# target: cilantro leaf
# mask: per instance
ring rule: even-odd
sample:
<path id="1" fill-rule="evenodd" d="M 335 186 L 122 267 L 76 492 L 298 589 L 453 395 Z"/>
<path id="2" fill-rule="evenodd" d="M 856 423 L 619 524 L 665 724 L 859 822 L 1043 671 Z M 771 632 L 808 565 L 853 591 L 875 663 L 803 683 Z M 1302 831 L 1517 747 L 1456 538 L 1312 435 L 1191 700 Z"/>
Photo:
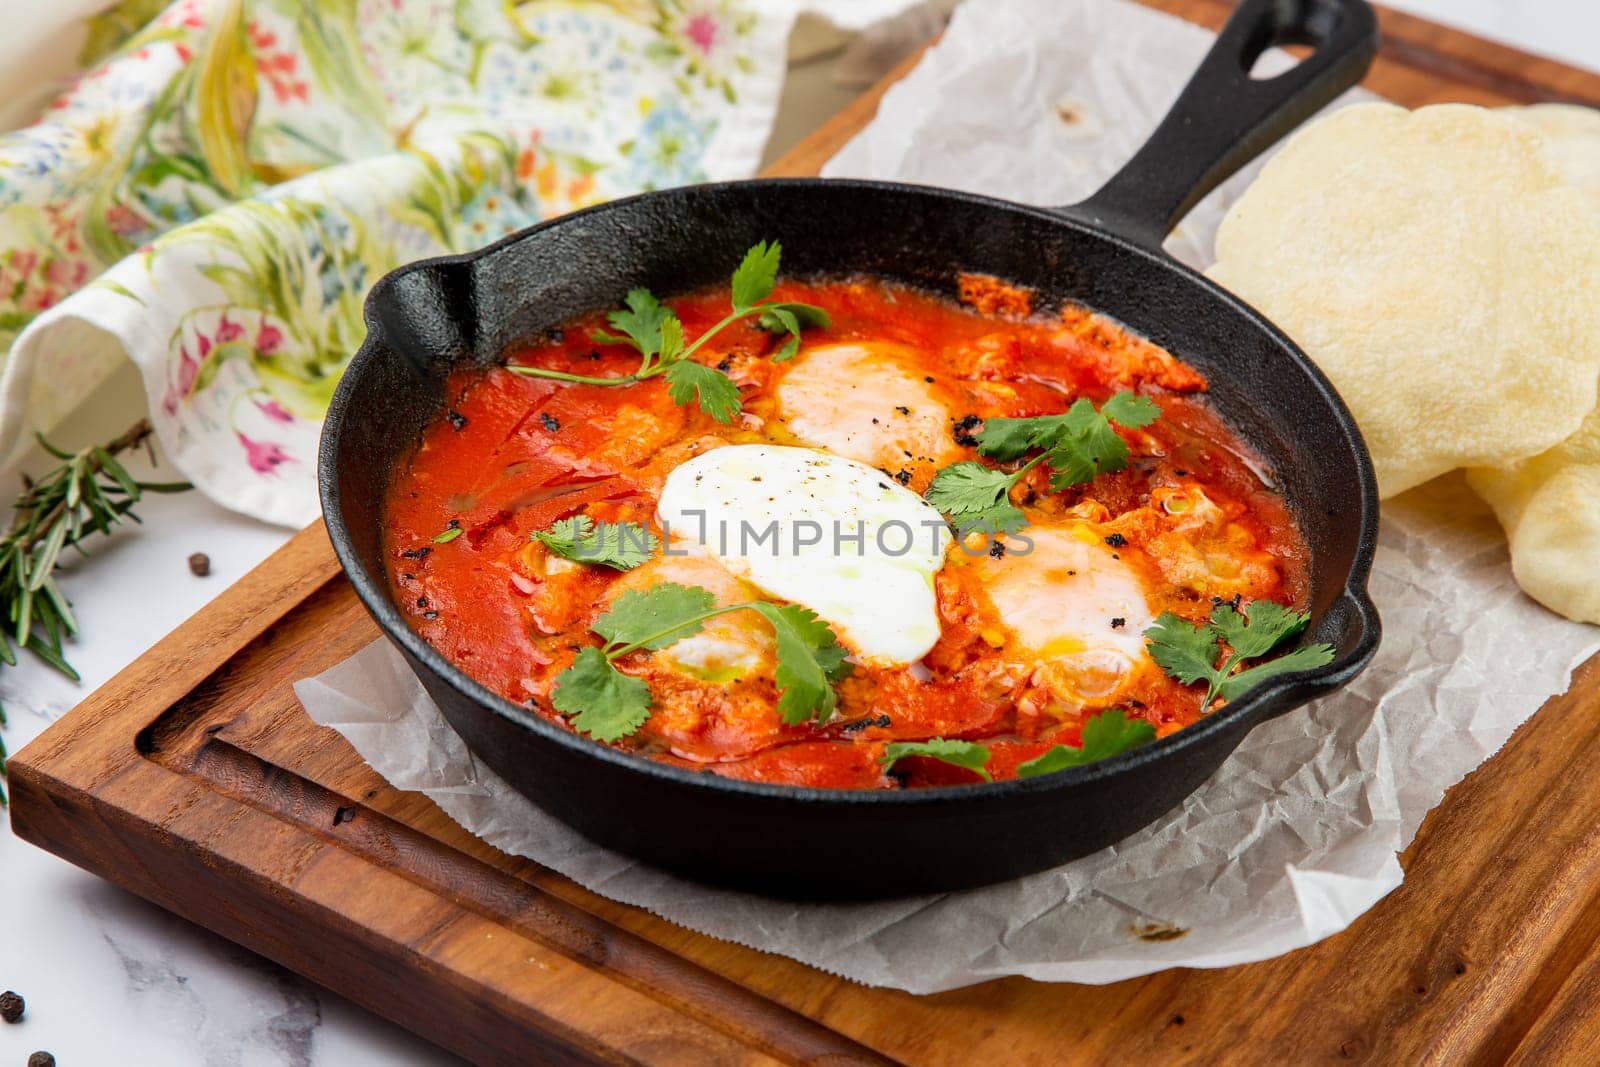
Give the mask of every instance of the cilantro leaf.
<path id="1" fill-rule="evenodd" d="M 1030 450 L 1047 446 L 1066 429 L 1067 416 L 1063 414 L 1025 418 L 996 418 L 985 420 L 983 428 L 976 436 L 979 454 L 1004 462 L 1017 459 Z"/>
<path id="2" fill-rule="evenodd" d="M 760 328 L 769 332 L 793 331 L 786 318 L 779 318 L 780 312 L 792 318 L 799 329 L 825 329 L 831 325 L 831 317 L 823 308 L 800 302 L 783 302 L 763 305 L 757 323 Z"/>
<path id="3" fill-rule="evenodd" d="M 623 592 L 595 622 L 591 629 L 607 640 L 606 653 L 613 657 L 635 649 L 657 650 L 700 631 L 705 617 L 713 611 L 715 600 L 711 592 L 701 587 L 667 582 L 642 591 L 630 589 Z"/>
<path id="4" fill-rule="evenodd" d="M 1099 761 L 1147 744 L 1156 737 L 1153 725 L 1141 719 L 1129 719 L 1122 709 L 1108 709 L 1087 720 L 1082 727 L 1079 748 L 1058 744 L 1040 756 L 1019 765 L 1016 773 L 1018 778 L 1033 777 Z"/>
<path id="5" fill-rule="evenodd" d="M 1051 488 L 1058 491 L 1091 481 L 1100 473 L 1124 469 L 1129 455 L 1128 446 L 1112 427 L 1108 419 L 1086 400 L 1080 399 L 1074 403 L 1065 416 L 1064 431 L 1047 447 L 1046 461 L 1052 469 Z"/>
<path id="6" fill-rule="evenodd" d="M 1045 450 L 1045 460 L 1052 469 L 1051 488 L 1058 491 L 1091 481 L 1099 474 L 1124 469 L 1129 456 L 1128 447 L 1112 426 L 1112 422 L 1132 429 L 1148 425 L 1161 411 L 1151 399 L 1123 390 L 1110 397 L 1097 411 L 1091 402 L 1080 397 L 1065 413 L 1027 418 L 998 418 L 986 420 L 982 431 L 977 434 L 979 454 L 1004 462 L 1014 460 L 1035 449 Z"/>
<path id="7" fill-rule="evenodd" d="M 799 351 L 802 330 L 810 328 L 827 328 L 831 323 L 830 317 L 823 309 L 803 303 L 780 303 L 764 305 L 757 322 L 758 327 L 768 332 L 777 333 L 787 332 L 790 336 L 772 357 L 774 362 L 783 362 L 793 358 Z"/>
<path id="8" fill-rule="evenodd" d="M 597 525 L 589 517 L 580 515 L 554 522 L 548 529 L 532 532 L 532 538 L 542 543 L 555 555 L 573 561 L 607 566 L 619 570 L 629 570 L 647 561 L 659 547 L 660 542 L 648 528 L 633 522 L 603 522 Z"/>
<path id="9" fill-rule="evenodd" d="M 974 772 L 986 781 L 993 781 L 992 775 L 984 768 L 991 754 L 985 746 L 972 742 L 935 738 L 926 741 L 916 742 L 895 742 L 888 744 L 879 760 L 886 772 L 899 760 L 911 756 L 927 757 Z"/>
<path id="10" fill-rule="evenodd" d="M 668 317 L 673 317 L 672 312 L 661 305 L 648 289 L 636 288 L 627 293 L 625 308 L 610 312 L 607 317 L 608 324 L 621 332 L 621 336 L 606 331 L 596 330 L 590 336 L 597 343 L 608 344 L 626 343 L 634 347 L 648 360 L 662 350 L 662 325 Z"/>
<path id="11" fill-rule="evenodd" d="M 1255 658 L 1265 654 L 1289 639 L 1300 635 L 1309 623 L 1309 616 L 1268 600 L 1257 600 L 1250 604 L 1247 617 L 1225 604 L 1213 609 L 1210 622 L 1211 630 L 1224 640 L 1242 658 Z"/>
<path id="12" fill-rule="evenodd" d="M 757 323 L 764 329 L 768 329 L 774 324 L 777 328 L 769 332 L 788 331 L 789 337 L 772 357 L 774 362 L 785 362 L 798 354 L 801 339 L 799 322 L 794 313 L 784 307 L 775 306 L 770 310 L 763 313 Z"/>
<path id="13" fill-rule="evenodd" d="M 619 672 L 599 649 L 588 646 L 579 652 L 572 665 L 559 674 L 550 699 L 556 710 L 570 719 L 574 728 L 597 740 L 609 743 L 635 732 L 649 717 L 651 694 L 648 686 L 643 680 Z"/>
<path id="14" fill-rule="evenodd" d="M 1153 422 L 1161 413 L 1160 407 L 1148 397 L 1136 394 L 1126 389 L 1118 392 L 1101 405 L 1100 414 L 1124 427 L 1133 428 L 1141 428 Z"/>
<path id="15" fill-rule="evenodd" d="M 1235 700 L 1253 687 L 1274 677 L 1293 672 L 1316 669 L 1333 661 L 1334 647 L 1326 643 L 1300 647 L 1276 658 L 1231 675 L 1218 685 L 1217 693 L 1225 701 Z"/>
<path id="16" fill-rule="evenodd" d="M 660 321 L 660 347 L 659 356 L 662 363 L 670 363 L 679 358 L 684 350 L 684 338 L 682 324 L 675 313 L 670 312 Z"/>
<path id="17" fill-rule="evenodd" d="M 929 504 L 946 515 L 960 529 L 982 528 L 990 532 L 1012 532 L 1027 524 L 1026 515 L 1009 501 L 1009 491 L 1022 473 L 1011 474 L 990 468 L 974 461 L 966 461 L 943 468 L 936 473 L 924 495 Z"/>
<path id="18" fill-rule="evenodd" d="M 1215 678 L 1218 649 L 1215 635 L 1206 627 L 1192 623 L 1170 612 L 1163 612 L 1144 634 L 1152 659 L 1169 674 L 1185 685 Z"/>
<path id="19" fill-rule="evenodd" d="M 1231 702 L 1257 684 L 1286 673 L 1314 669 L 1332 662 L 1335 652 L 1330 644 L 1305 645 L 1273 660 L 1240 670 L 1245 661 L 1268 653 L 1305 631 L 1310 617 L 1268 600 L 1253 601 L 1242 615 L 1226 604 L 1215 607 L 1207 624 L 1194 624 L 1166 611 L 1144 633 L 1151 656 L 1168 673 L 1185 685 L 1206 681 L 1208 688 L 1202 706 L 1208 709 L 1216 698 Z M 1220 652 L 1219 641 L 1225 641 L 1233 651 L 1219 667 L 1216 662 Z"/>
<path id="20" fill-rule="evenodd" d="M 743 260 L 732 276 L 732 302 L 736 311 L 749 308 L 770 295 L 775 283 L 781 252 L 781 243 L 761 241 L 748 250 Z"/>
<path id="21" fill-rule="evenodd" d="M 838 700 L 830 682 L 840 680 L 848 671 L 844 648 L 839 645 L 831 628 L 813 612 L 797 605 L 780 606 L 763 602 L 750 602 L 746 606 L 760 614 L 774 627 L 777 661 L 774 678 L 781 692 L 777 710 L 782 721 L 791 726 L 811 720 L 826 721 L 831 715 Z"/>
<path id="22" fill-rule="evenodd" d="M 683 407 L 696 400 L 703 411 L 718 422 L 729 424 L 742 409 L 739 389 L 727 375 L 715 369 L 686 360 L 670 364 L 665 372 L 669 395 L 673 401 Z"/>

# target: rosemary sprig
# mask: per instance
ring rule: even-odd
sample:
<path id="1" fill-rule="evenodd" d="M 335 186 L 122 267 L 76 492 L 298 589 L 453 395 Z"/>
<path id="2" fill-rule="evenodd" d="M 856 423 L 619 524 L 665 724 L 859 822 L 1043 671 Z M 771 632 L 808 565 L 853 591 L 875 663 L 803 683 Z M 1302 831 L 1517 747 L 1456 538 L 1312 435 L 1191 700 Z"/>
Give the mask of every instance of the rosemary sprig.
<path id="1" fill-rule="evenodd" d="M 82 542 L 94 533 L 107 534 L 125 519 L 140 521 L 132 510 L 145 493 L 174 493 L 192 488 L 187 482 L 142 482 L 133 478 L 115 456 L 147 444 L 154 428 L 144 418 L 112 441 L 69 453 L 38 437 L 41 447 L 63 463 L 36 482 L 24 475 L 24 490 L 15 500 L 15 515 L 0 542 L 0 663 L 15 667 L 18 648 L 26 648 L 52 668 L 76 682 L 80 677 L 64 657 L 64 641 L 79 631 L 68 601 L 53 576 L 62 552 L 69 546 L 87 557 Z M 0 783 L 5 779 L 6 748 L 0 737 Z M 0 808 L 8 803 L 4 789 L 0 784 Z M 0 728 L 7 724 L 4 709 L 0 704 Z"/>

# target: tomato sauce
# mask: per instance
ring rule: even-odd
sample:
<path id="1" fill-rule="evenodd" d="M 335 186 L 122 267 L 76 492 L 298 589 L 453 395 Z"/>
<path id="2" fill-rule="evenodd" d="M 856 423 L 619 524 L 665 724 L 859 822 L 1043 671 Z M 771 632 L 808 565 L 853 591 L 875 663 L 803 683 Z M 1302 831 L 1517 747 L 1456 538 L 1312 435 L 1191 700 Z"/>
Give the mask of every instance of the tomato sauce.
<path id="1" fill-rule="evenodd" d="M 1055 493 L 1041 464 L 1012 493 L 1034 523 L 1073 523 L 1104 540 L 1139 577 L 1150 609 L 1200 621 L 1221 601 L 1268 599 L 1299 607 L 1306 597 L 1306 548 L 1268 474 L 1210 405 L 1199 373 L 1105 318 L 1071 305 L 1055 315 L 1033 313 L 1028 292 L 975 276 L 961 285 L 962 304 L 871 279 L 780 283 L 772 298 L 817 304 L 831 315 L 831 326 L 806 331 L 800 358 L 779 364 L 770 358 L 784 340 L 745 321 L 718 333 L 694 358 L 727 373 L 740 387 L 744 414 L 728 426 L 672 401 L 660 377 L 617 388 L 525 377 L 500 368 L 461 371 L 449 382 L 447 407 L 394 478 L 385 506 L 385 552 L 392 591 L 412 627 L 461 669 L 505 697 L 569 729 L 549 701 L 554 679 L 583 647 L 600 643 L 589 629 L 626 573 L 557 559 L 529 535 L 568 515 L 642 523 L 660 534 L 654 508 L 668 472 L 705 449 L 731 443 L 796 444 L 775 407 L 774 388 L 813 346 L 846 341 L 893 341 L 914 352 L 913 368 L 948 411 L 950 438 L 963 459 L 978 459 L 972 435 L 984 419 L 1061 413 L 1079 396 L 1098 403 L 1126 388 L 1153 398 L 1162 416 L 1142 430 L 1119 430 L 1133 453 L 1127 468 Z M 942 636 L 920 664 L 899 668 L 862 667 L 838 685 L 838 707 L 828 722 L 786 727 L 773 711 L 778 692 L 770 676 L 722 680 L 690 676 L 633 652 L 616 663 L 652 686 L 652 718 L 617 747 L 670 763 L 747 780 L 847 788 L 898 788 L 977 781 L 972 772 L 927 758 L 905 758 L 886 774 L 880 760 L 887 742 L 942 737 L 985 742 L 990 772 L 999 779 L 1058 743 L 1076 745 L 1085 719 L 1112 705 L 1168 734 L 1201 717 L 1201 693 L 1145 663 L 1098 696 L 1082 677 L 1033 652 L 999 620 L 977 566 L 954 546 L 935 582 Z M 631 348 L 590 340 L 605 316 L 598 312 L 506 355 L 509 362 L 592 376 L 624 376 L 639 366 Z M 726 287 L 669 300 L 693 340 L 728 313 Z M 920 494 L 938 465 L 914 455 L 888 474 Z M 454 526 L 463 532 L 442 544 L 435 538 Z"/>

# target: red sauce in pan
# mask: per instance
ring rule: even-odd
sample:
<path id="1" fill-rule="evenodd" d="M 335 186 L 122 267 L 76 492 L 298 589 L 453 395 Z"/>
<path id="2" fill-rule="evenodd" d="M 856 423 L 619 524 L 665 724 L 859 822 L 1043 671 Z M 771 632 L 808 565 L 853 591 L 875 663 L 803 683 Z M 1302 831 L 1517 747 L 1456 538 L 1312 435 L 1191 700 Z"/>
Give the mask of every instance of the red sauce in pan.
<path id="1" fill-rule="evenodd" d="M 1059 493 L 1050 491 L 1042 465 L 1013 494 L 1037 528 L 1077 538 L 1136 577 L 1152 616 L 1166 610 L 1198 622 L 1221 600 L 1269 599 L 1300 607 L 1306 594 L 1305 547 L 1278 494 L 1265 482 L 1249 450 L 1212 410 L 1200 374 L 1108 320 L 1074 307 L 1055 315 L 1031 314 L 1027 292 L 975 277 L 962 286 L 962 304 L 872 280 L 780 284 L 774 298 L 814 303 L 831 313 L 831 327 L 807 331 L 798 359 L 773 363 L 780 339 L 745 322 L 720 334 L 695 358 L 725 370 L 740 386 L 745 415 L 728 426 L 672 402 L 660 377 L 615 389 L 529 378 L 503 370 L 461 372 L 449 382 L 448 413 L 426 430 L 386 501 L 385 550 L 393 592 L 416 631 L 486 687 L 570 729 L 549 702 L 553 681 L 584 645 L 599 643 L 588 628 L 620 584 L 640 575 L 555 559 L 529 534 L 571 514 L 650 525 L 665 476 L 689 457 L 728 443 L 800 444 L 777 397 L 778 386 L 815 351 L 839 343 L 885 344 L 897 371 L 924 383 L 918 399 L 938 412 L 948 439 L 882 469 L 918 493 L 941 465 L 976 456 L 970 432 L 982 419 L 1060 413 L 1081 396 L 1099 403 L 1121 388 L 1151 396 L 1163 414 L 1143 430 L 1121 430 L 1134 455 L 1126 469 Z M 1201 717 L 1199 690 L 1180 685 L 1145 659 L 1118 669 L 1009 626 L 989 592 L 999 566 L 1036 567 L 1042 597 L 1061 576 L 1048 573 L 1049 559 L 972 557 L 953 548 L 935 582 L 941 637 L 918 666 L 859 668 L 838 686 L 838 709 L 828 722 L 785 727 L 772 709 L 778 692 L 771 677 L 701 678 L 636 652 L 616 665 L 650 682 L 654 703 L 650 721 L 616 746 L 673 764 L 743 779 L 846 788 L 891 788 L 976 781 L 971 772 L 922 757 L 905 759 L 886 775 L 879 761 L 887 742 L 941 737 L 983 741 L 991 751 L 988 769 L 998 779 L 1058 743 L 1076 745 L 1085 718 L 1113 705 L 1169 734 Z M 622 376 L 638 366 L 636 352 L 589 340 L 605 316 L 599 312 L 509 356 L 510 361 L 587 375 Z M 726 288 L 670 300 L 691 339 L 728 313 Z M 443 545 L 433 539 L 453 523 L 465 532 Z"/>

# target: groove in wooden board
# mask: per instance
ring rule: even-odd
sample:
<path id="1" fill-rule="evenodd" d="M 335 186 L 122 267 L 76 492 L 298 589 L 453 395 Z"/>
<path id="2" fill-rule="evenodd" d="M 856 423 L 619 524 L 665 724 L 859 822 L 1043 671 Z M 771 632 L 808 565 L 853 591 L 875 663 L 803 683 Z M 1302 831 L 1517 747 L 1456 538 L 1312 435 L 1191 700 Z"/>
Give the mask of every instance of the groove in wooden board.
<path id="1" fill-rule="evenodd" d="M 741 1038 L 754 1046 L 799 1052 L 808 1063 L 841 1056 L 858 1063 L 874 1061 L 866 1049 L 852 1046 L 800 1016 L 773 1015 L 767 1002 L 707 971 L 692 967 L 644 940 L 619 931 L 588 912 L 538 891 L 534 883 L 491 868 L 442 840 L 430 836 L 220 740 L 212 730 L 202 727 L 152 755 L 159 763 L 182 766 L 220 792 L 269 815 L 288 816 L 304 832 L 418 883 L 433 893 L 552 948 L 572 960 L 607 973 L 682 1013 L 722 1030 L 737 1029 Z M 510 861 L 510 857 L 484 846 L 485 853 Z M 282 878 L 283 884 L 298 889 L 298 879 Z M 508 866 L 535 867 L 526 861 L 511 861 Z"/>
<path id="2" fill-rule="evenodd" d="M 514 1048 L 554 1059 L 671 1055 L 653 1039 L 662 1033 L 743 1058 L 779 1045 L 782 1058 L 799 1059 L 806 1041 L 785 1034 L 782 1006 L 862 1043 L 911 1062 L 1122 1060 L 1134 1055 L 1201 1061 L 1253 1057 L 1485 1060 L 1579 1047 L 1589 1031 L 1563 1023 L 1555 1012 L 1594 1012 L 1599 847 L 1581 815 L 1595 806 L 1582 772 L 1598 756 L 1594 665 L 1489 763 L 1452 792 L 1407 853 L 1408 883 L 1341 935 L 1278 960 L 1215 972 L 1168 972 L 1108 987 L 1050 986 L 1010 979 L 927 998 L 855 986 L 791 961 L 704 938 L 641 911 L 607 901 L 530 862 L 503 855 L 464 832 L 427 799 L 388 787 L 338 738 L 301 715 L 288 684 L 338 661 L 377 633 L 337 570 L 320 526 L 308 530 L 18 756 L 18 833 L 304 972 L 336 978 L 343 991 L 447 1045 L 492 1062 Z M 1385 13 L 1389 41 L 1368 85 L 1403 104 L 1450 98 L 1490 103 L 1555 98 L 1600 102 L 1600 78 Z M 664 1013 L 646 1042 L 558 1011 L 570 1002 L 531 1003 L 504 969 L 518 957 L 473 953 L 474 931 L 547 949 L 563 941 L 516 909 L 525 894 L 550 910 L 574 906 L 581 923 L 609 924 L 647 957 L 615 971 L 553 951 L 586 988 L 617 989 Z M 779 162 L 788 173 L 816 168 L 872 114 L 876 92 Z M 414 905 L 414 921 L 390 929 L 389 949 L 370 941 L 387 916 L 366 914 L 347 889 L 370 881 Z M 753 1016 L 706 1035 L 722 1008 L 717 989 L 747 985 Z M 1227 10 L 1221 0 L 1167 0 L 1161 5 L 1217 24 Z M 136 755 L 132 740 L 165 706 L 178 713 L 142 736 L 149 760 Z M 712 982 L 696 1012 L 673 1012 L 700 980 Z M 282 843 L 271 858 L 219 833 Z M 355 811 L 355 821 L 331 826 L 340 806 Z M 530 1018 L 548 1031 L 526 1043 Z M 431 1030 L 420 1010 L 449 1020 Z M 358 848 L 354 835 L 382 830 Z"/>

